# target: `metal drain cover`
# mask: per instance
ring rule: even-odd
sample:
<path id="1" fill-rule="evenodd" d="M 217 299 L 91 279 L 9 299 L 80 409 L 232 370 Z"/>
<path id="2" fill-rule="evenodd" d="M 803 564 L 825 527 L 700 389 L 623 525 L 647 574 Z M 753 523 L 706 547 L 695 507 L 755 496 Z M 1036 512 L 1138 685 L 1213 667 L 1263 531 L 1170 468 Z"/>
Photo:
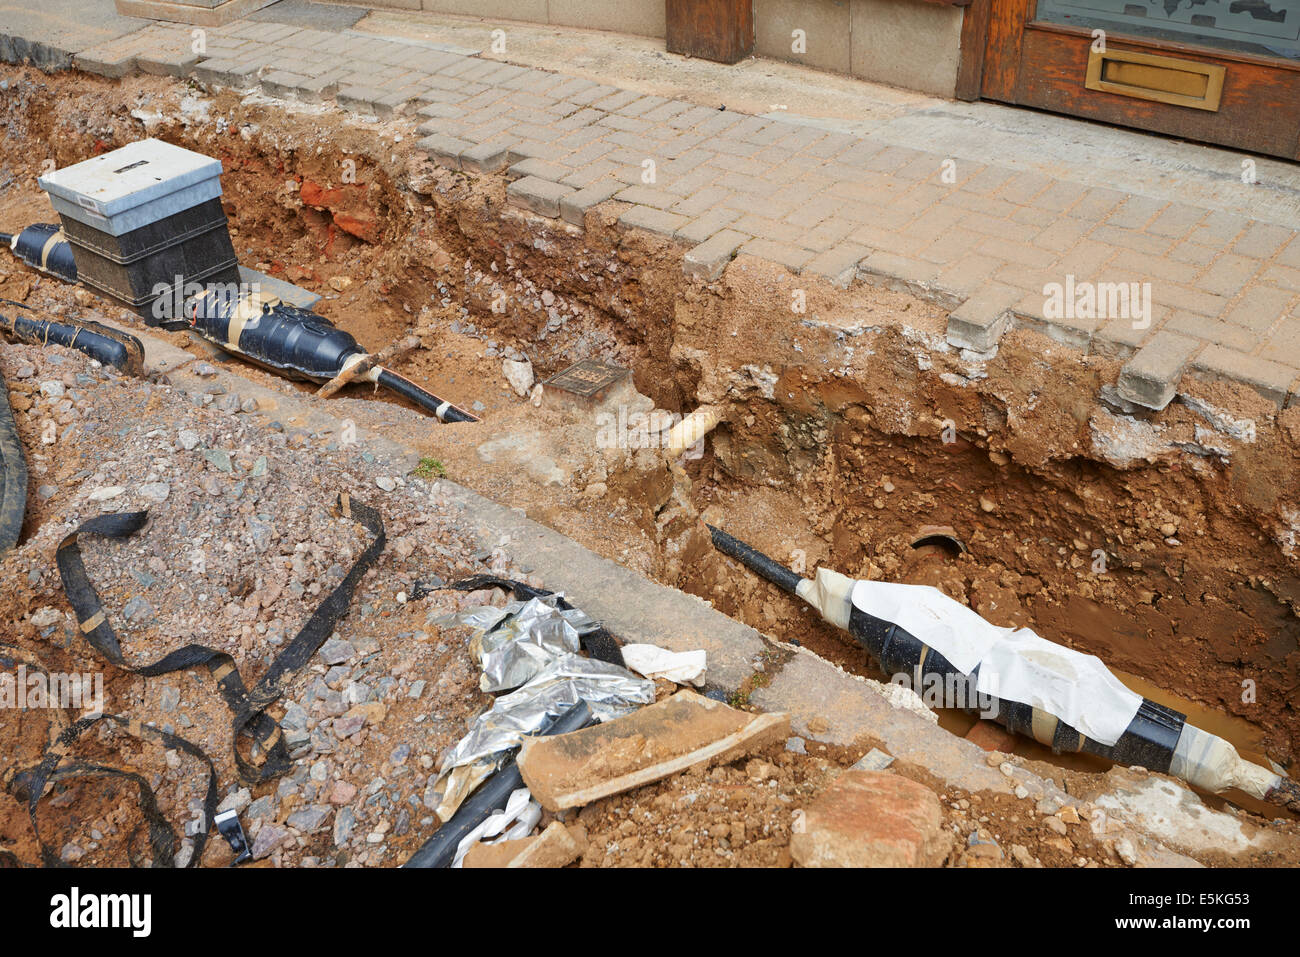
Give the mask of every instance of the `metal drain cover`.
<path id="1" fill-rule="evenodd" d="M 544 382 L 546 389 L 559 389 L 584 398 L 592 398 L 629 375 L 628 369 L 605 363 L 592 359 L 584 359 L 563 370 Z"/>

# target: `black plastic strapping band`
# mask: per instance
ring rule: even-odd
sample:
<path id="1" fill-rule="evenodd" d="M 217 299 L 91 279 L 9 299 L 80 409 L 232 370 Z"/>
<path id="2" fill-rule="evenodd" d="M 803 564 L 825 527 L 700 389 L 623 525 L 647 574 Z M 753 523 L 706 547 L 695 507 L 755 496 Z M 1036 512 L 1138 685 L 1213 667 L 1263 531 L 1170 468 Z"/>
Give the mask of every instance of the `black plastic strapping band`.
<path id="1" fill-rule="evenodd" d="M 383 552 L 386 536 L 382 517 L 376 509 L 340 494 L 337 504 L 343 516 L 356 521 L 376 536 L 335 589 L 325 599 L 295 637 L 276 658 L 254 687 L 248 689 L 232 656 L 200 644 L 189 644 L 150 664 L 134 668 L 125 662 L 117 637 L 85 569 L 78 540 L 82 534 L 96 534 L 111 538 L 127 538 L 143 528 L 148 512 L 113 513 L 89 519 L 60 543 L 55 557 L 67 597 L 88 642 L 109 661 L 124 670 L 148 678 L 205 664 L 216 678 L 218 688 L 234 716 L 232 724 L 234 758 L 243 782 L 254 785 L 286 773 L 291 763 L 279 724 L 265 712 L 282 695 L 284 678 L 302 668 L 317 651 L 346 612 L 358 583 Z M 246 733 L 255 739 L 267 756 L 259 767 L 242 757 L 237 742 Z"/>
<path id="2" fill-rule="evenodd" d="M 140 794 L 140 806 L 147 823 L 152 866 L 173 867 L 178 846 L 175 832 L 159 809 L 154 791 L 144 777 L 134 772 L 81 760 L 71 760 L 61 764 L 69 748 L 83 732 L 101 721 L 113 721 L 126 733 L 140 740 L 152 740 L 167 748 L 181 750 L 205 763 L 209 772 L 203 807 L 203 828 L 195 834 L 193 852 L 186 866 L 195 868 L 201 860 L 217 805 L 216 771 L 208 755 L 196 745 L 176 735 L 116 714 L 84 716 L 63 729 L 30 776 L 28 803 L 29 815 L 44 867 L 63 867 L 62 859 L 41 839 L 37 816 L 37 807 L 48 785 L 75 777 L 106 776 L 125 778 L 136 785 Z"/>

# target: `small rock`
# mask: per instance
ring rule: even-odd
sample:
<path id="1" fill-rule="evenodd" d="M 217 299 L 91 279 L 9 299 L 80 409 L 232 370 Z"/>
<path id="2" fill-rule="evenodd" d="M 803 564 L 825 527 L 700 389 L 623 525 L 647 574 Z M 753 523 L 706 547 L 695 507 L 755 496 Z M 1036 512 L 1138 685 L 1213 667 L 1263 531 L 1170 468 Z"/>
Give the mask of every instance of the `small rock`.
<path id="1" fill-rule="evenodd" d="M 64 620 L 64 613 L 50 606 L 46 606 L 31 615 L 31 623 L 39 628 L 43 628 L 58 624 Z"/>
<path id="2" fill-rule="evenodd" d="M 527 397 L 534 383 L 534 374 L 530 360 L 517 361 L 506 359 L 503 363 L 503 375 L 517 395 L 521 398 Z"/>
<path id="3" fill-rule="evenodd" d="M 1039 867 L 1041 865 L 1028 850 L 1025 846 L 1018 844 L 1013 844 L 1010 849 L 1013 859 L 1023 867 Z"/>
<path id="4" fill-rule="evenodd" d="M 329 808 L 322 806 L 313 806 L 293 813 L 288 816 L 286 823 L 292 828 L 302 833 L 312 834 L 323 825 L 330 812 Z"/>
<path id="5" fill-rule="evenodd" d="M 123 613 L 128 620 L 138 623 L 146 623 L 153 620 L 156 612 L 149 602 L 140 596 L 134 596 L 123 606 Z"/>
<path id="6" fill-rule="evenodd" d="M 142 497 L 155 502 L 163 502 L 168 498 L 170 491 L 170 487 L 169 483 L 163 482 L 154 482 L 141 485 L 138 490 L 138 494 Z"/>
<path id="7" fill-rule="evenodd" d="M 1137 864 L 1138 859 L 1136 851 L 1131 841 L 1127 838 L 1121 838 L 1115 842 L 1115 852 L 1126 865 L 1133 866 Z"/>
<path id="8" fill-rule="evenodd" d="M 266 857 L 290 836 L 287 830 L 269 822 L 261 827 L 253 844 L 252 852 L 254 859 L 261 859 Z"/>
<path id="9" fill-rule="evenodd" d="M 351 808 L 343 807 L 336 813 L 333 830 L 333 842 L 335 846 L 341 846 L 349 840 L 355 825 L 355 814 Z"/>
<path id="10" fill-rule="evenodd" d="M 251 801 L 251 792 L 246 788 L 242 788 L 226 797 L 217 807 L 218 813 L 232 810 L 237 812 L 241 811 L 249 805 Z"/>
<path id="11" fill-rule="evenodd" d="M 203 452 L 203 456 L 211 464 L 221 472 L 228 473 L 232 472 L 232 461 L 229 453 L 223 450 L 215 449 L 208 449 Z"/>
<path id="12" fill-rule="evenodd" d="M 334 785 L 330 793 L 329 799 L 332 804 L 339 805 L 345 805 L 350 803 L 355 799 L 358 789 L 353 785 L 344 781 L 338 781 Z"/>
<path id="13" fill-rule="evenodd" d="M 327 665 L 337 665 L 348 661 L 356 654 L 355 649 L 351 642 L 341 639 L 329 639 L 320 649 L 318 653 Z"/>
<path id="14" fill-rule="evenodd" d="M 183 449 L 187 450 L 192 450 L 200 443 L 200 437 L 195 431 L 188 429 L 183 429 L 178 432 L 178 442 Z"/>

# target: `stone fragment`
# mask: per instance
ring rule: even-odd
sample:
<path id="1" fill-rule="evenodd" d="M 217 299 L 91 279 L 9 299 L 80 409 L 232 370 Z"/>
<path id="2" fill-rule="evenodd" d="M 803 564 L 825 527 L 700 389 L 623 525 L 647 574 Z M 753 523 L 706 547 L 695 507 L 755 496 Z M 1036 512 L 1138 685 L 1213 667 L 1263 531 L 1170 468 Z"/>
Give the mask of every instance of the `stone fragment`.
<path id="1" fill-rule="evenodd" d="M 518 759 L 519 770 L 535 799 L 551 812 L 586 805 L 602 797 L 630 790 L 698 765 L 726 763 L 774 743 L 783 743 L 790 735 L 788 713 L 752 715 L 684 689 L 666 699 L 625 716 L 569 734 L 526 739 Z"/>
<path id="2" fill-rule="evenodd" d="M 953 835 L 943 828 L 943 812 L 936 794 L 925 786 L 894 773 L 850 770 L 844 772 L 795 820 L 789 851 L 799 864 L 812 867 L 933 867 L 943 863 L 952 845 Z"/>

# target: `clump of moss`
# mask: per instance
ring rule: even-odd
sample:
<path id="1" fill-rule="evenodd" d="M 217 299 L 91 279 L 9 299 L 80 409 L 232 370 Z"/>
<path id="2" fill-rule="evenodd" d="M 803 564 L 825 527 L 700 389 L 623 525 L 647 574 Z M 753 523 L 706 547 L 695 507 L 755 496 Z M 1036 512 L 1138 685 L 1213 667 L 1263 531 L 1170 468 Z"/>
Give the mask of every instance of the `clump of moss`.
<path id="1" fill-rule="evenodd" d="M 422 457 L 418 465 L 411 474 L 417 477 L 427 480 L 436 477 L 443 478 L 447 477 L 447 472 L 445 467 L 441 461 L 437 459 L 429 457 Z"/>

